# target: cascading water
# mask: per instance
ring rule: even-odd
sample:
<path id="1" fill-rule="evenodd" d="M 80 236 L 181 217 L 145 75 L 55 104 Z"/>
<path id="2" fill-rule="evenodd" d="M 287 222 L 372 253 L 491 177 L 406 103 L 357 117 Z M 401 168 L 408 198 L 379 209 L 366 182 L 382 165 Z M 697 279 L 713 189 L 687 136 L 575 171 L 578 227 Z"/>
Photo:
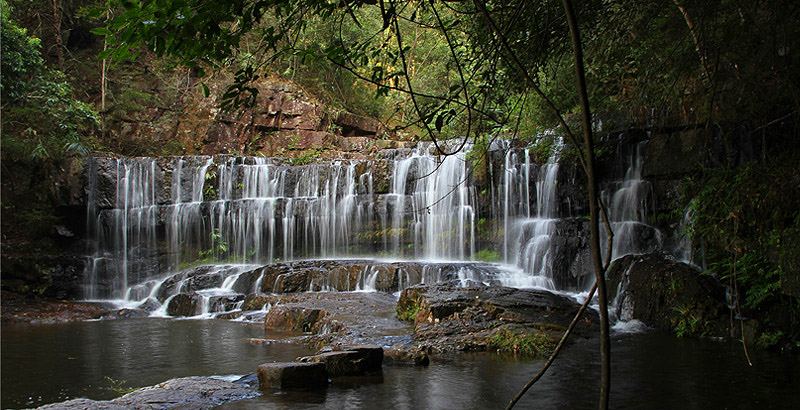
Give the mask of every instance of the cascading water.
<path id="1" fill-rule="evenodd" d="M 441 158 L 429 155 L 430 145 L 422 144 L 409 157 L 398 161 L 395 166 L 391 196 L 395 200 L 391 217 L 392 251 L 394 255 L 411 256 L 416 259 L 449 259 L 466 260 L 475 253 L 475 196 L 474 187 L 468 183 L 468 177 L 466 155 L 468 148 L 459 153 Z M 407 248 L 412 252 L 406 252 L 403 247 Z"/>
<path id="2" fill-rule="evenodd" d="M 612 260 L 628 254 L 638 254 L 650 252 L 661 247 L 662 242 L 662 235 L 658 230 L 647 224 L 648 211 L 651 206 L 652 198 L 652 189 L 650 183 L 643 178 L 643 154 L 648 142 L 644 141 L 635 145 L 633 151 L 628 154 L 625 162 L 629 164 L 622 180 L 612 182 L 601 194 L 603 201 L 607 205 L 610 222 L 614 235 L 612 254 Z M 602 239 L 601 249 L 606 247 L 607 235 L 601 223 Z"/>
<path id="3" fill-rule="evenodd" d="M 90 258 L 88 266 L 86 296 L 91 299 L 109 297 L 122 297 L 126 291 L 129 283 L 136 283 L 156 273 L 158 265 L 153 263 L 157 253 L 156 225 L 158 216 L 155 181 L 156 161 L 150 158 L 122 158 L 107 162 L 107 167 L 113 169 L 113 198 L 97 198 L 97 192 L 94 188 L 97 182 L 97 161 L 91 161 L 89 169 L 88 178 L 90 187 L 87 211 L 87 230 L 95 238 L 89 251 Z M 101 276 L 99 272 L 107 272 Z M 106 289 L 105 293 L 98 290 Z"/>
<path id="4" fill-rule="evenodd" d="M 556 230 L 556 221 L 558 217 L 557 180 L 559 166 L 558 161 L 562 144 L 560 139 L 556 139 L 551 155 L 546 164 L 540 166 L 535 184 L 536 215 L 531 218 L 530 205 L 531 165 L 529 149 L 524 150 L 524 163 L 519 163 L 516 150 L 508 149 L 505 158 L 506 169 L 504 175 L 504 226 L 506 234 L 504 238 L 504 253 L 507 263 L 513 263 L 529 275 L 527 286 L 555 289 L 552 269 L 555 250 L 551 240 Z M 519 166 L 520 171 L 515 172 Z"/>
<path id="5" fill-rule="evenodd" d="M 450 156 L 432 156 L 432 144 L 421 144 L 415 149 L 384 150 L 374 161 L 342 160 L 306 165 L 290 165 L 284 159 L 220 156 L 151 158 L 91 159 L 88 169 L 89 188 L 87 226 L 91 240 L 86 296 L 93 299 L 118 299 L 161 306 L 157 311 L 166 315 L 168 303 L 178 294 L 190 292 L 198 316 L 241 303 L 240 295 L 285 287 L 291 271 L 269 278 L 244 273 L 266 264 L 310 259 L 376 257 L 424 261 L 425 268 L 387 268 L 368 263 L 362 264 L 356 282 L 343 282 L 335 273 L 312 274 L 300 289 L 304 291 L 347 290 L 351 291 L 398 290 L 414 284 L 444 281 L 579 291 L 586 287 L 576 248 L 582 240 L 570 241 L 570 235 L 580 235 L 581 218 L 562 218 L 558 194 L 561 140 L 553 135 L 545 135 L 553 146 L 550 157 L 543 165 L 534 159 L 534 150 L 513 148 L 505 140 L 492 145 L 505 151 L 489 206 L 479 204 L 466 150 Z M 615 235 L 615 256 L 648 250 L 661 239 L 657 230 L 644 224 L 650 188 L 642 177 L 641 144 L 629 157 L 627 173 L 622 181 L 609 184 L 603 195 L 609 205 Z M 473 265 L 470 261 L 476 253 L 478 219 L 480 210 L 499 220 L 496 226 L 502 233 L 495 244 L 506 264 Z M 211 277 L 204 271 L 184 267 L 206 263 L 229 263 L 208 283 L 189 276 Z M 434 261 L 452 261 L 446 270 Z M 579 278 L 565 280 L 570 274 Z"/>

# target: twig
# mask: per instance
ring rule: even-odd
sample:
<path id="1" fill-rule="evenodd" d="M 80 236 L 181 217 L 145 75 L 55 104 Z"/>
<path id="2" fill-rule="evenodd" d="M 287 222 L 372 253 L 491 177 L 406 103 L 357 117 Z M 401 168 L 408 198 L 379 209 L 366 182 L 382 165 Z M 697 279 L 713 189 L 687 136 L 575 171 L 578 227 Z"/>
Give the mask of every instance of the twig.
<path id="1" fill-rule="evenodd" d="M 586 299 L 567 328 L 555 349 L 542 368 L 521 390 L 509 403 L 505 410 L 511 410 L 527 391 L 531 387 L 542 377 L 552 364 L 562 349 L 566 341 L 591 301 L 597 289 L 597 282 L 595 282 L 590 291 Z"/>

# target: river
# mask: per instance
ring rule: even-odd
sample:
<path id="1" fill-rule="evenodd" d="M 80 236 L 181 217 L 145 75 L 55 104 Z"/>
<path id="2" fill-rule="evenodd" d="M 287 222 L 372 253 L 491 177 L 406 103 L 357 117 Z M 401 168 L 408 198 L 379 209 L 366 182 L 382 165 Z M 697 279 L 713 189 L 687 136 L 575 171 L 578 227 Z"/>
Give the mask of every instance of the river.
<path id="1" fill-rule="evenodd" d="M 265 345 L 248 343 L 248 338 L 291 339 L 291 334 L 266 334 L 260 325 L 219 320 L 143 319 L 85 322 L 52 325 L 2 324 L 2 405 L 3 409 L 36 406 L 77 397 L 109 399 L 117 396 L 108 377 L 127 387 L 147 386 L 175 377 L 198 375 L 242 375 L 254 372 L 259 363 L 290 360 L 310 352 L 297 344 L 279 343 Z M 788 409 L 797 401 L 800 382 L 800 363 L 796 358 L 750 349 L 754 366 L 748 366 L 740 345 L 703 340 L 681 339 L 657 331 L 633 334 L 617 334 L 612 341 L 613 361 L 611 403 L 617 409 Z M 361 379 L 354 383 L 335 382 L 328 388 L 320 391 L 268 392 L 254 399 L 226 404 L 223 409 L 318 409 L 351 408 L 374 409 L 475 409 L 502 408 L 544 361 L 519 359 L 509 356 L 485 353 L 434 356 L 430 366 L 386 365 L 381 376 Z M 599 370 L 596 341 L 578 340 L 564 351 L 549 372 L 521 401 L 517 408 L 570 409 L 591 408 L 596 405 Z"/>

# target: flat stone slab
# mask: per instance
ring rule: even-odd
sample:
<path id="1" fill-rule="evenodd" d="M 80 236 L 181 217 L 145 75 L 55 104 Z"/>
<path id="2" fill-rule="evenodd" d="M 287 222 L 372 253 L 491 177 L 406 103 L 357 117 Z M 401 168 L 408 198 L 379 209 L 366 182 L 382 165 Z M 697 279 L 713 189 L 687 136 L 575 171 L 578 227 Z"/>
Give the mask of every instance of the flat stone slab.
<path id="1" fill-rule="evenodd" d="M 154 386 L 141 388 L 116 399 L 108 401 L 96 401 L 83 398 L 70 400 L 65 402 L 46 405 L 38 408 L 50 410 L 74 410 L 95 409 L 112 410 L 133 409 L 152 410 L 179 409 L 183 410 L 192 409 L 206 409 L 218 406 L 229 402 L 256 397 L 259 393 L 240 384 L 209 377 L 188 377 L 169 380 Z"/>
<path id="2" fill-rule="evenodd" d="M 366 371 L 371 371 L 380 369 L 382 366 L 384 352 L 382 347 L 372 344 L 349 344 L 334 347 L 333 351 L 350 351 L 358 353 L 358 358 L 361 360 Z"/>
<path id="3" fill-rule="evenodd" d="M 414 338 L 417 346 L 428 352 L 443 353 L 458 351 L 484 351 L 502 343 L 503 339 L 521 337 L 538 339 L 551 343 L 560 337 L 580 307 L 577 302 L 567 297 L 543 290 L 500 287 L 458 287 L 451 284 L 418 285 L 407 288 L 402 292 L 397 309 L 398 314 L 413 320 L 415 325 Z M 592 310 L 587 310 L 572 334 L 578 337 L 591 337 L 598 333 L 598 314 Z"/>
<path id="4" fill-rule="evenodd" d="M 301 363 L 323 363 L 329 377 L 334 378 L 345 376 L 361 375 L 365 373 L 366 369 L 362 360 L 358 352 L 350 351 L 333 351 L 300 358 Z"/>
<path id="5" fill-rule="evenodd" d="M 260 389 L 312 388 L 326 387 L 328 383 L 328 375 L 325 363 L 278 362 L 280 363 L 270 363 L 259 365 L 257 371 Z"/>

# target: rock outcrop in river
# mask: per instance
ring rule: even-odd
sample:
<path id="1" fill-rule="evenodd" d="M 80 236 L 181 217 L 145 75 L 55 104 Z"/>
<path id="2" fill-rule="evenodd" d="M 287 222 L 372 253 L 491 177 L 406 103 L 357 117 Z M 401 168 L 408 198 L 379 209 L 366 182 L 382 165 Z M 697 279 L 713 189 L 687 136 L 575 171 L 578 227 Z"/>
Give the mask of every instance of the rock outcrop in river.
<path id="1" fill-rule="evenodd" d="M 523 350 L 522 344 L 529 343 L 533 346 L 526 354 L 548 354 L 551 347 L 561 336 L 579 309 L 579 304 L 573 299 L 542 290 L 531 290 L 500 287 L 474 286 L 461 288 L 448 284 L 433 285 L 419 285 L 406 288 L 401 295 L 397 309 L 398 315 L 414 321 L 414 340 L 416 345 L 433 352 L 474 351 L 494 350 L 511 352 Z M 573 337 L 591 337 L 598 333 L 598 314 L 590 309 L 584 313 L 583 319 L 575 328 Z M 521 345 L 514 346 L 515 341 Z"/>

